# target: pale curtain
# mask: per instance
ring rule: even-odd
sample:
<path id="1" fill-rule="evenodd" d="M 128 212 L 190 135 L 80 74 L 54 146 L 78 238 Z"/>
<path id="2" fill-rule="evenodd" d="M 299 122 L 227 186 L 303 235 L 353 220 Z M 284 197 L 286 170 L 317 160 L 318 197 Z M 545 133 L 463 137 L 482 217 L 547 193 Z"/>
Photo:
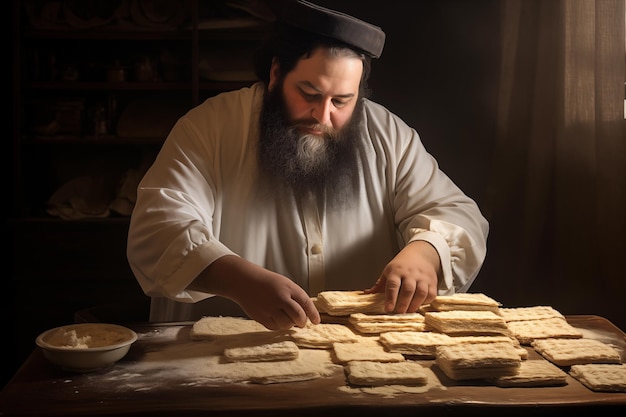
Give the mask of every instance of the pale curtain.
<path id="1" fill-rule="evenodd" d="M 626 142 L 624 114 L 625 50 L 625 0 L 505 0 L 501 2 L 502 42 L 499 92 L 498 129 L 485 213 L 491 222 L 490 248 L 484 273 L 485 287 L 507 304 L 551 304 L 571 314 L 590 313 L 607 316 L 615 321 L 626 318 L 626 269 Z"/>

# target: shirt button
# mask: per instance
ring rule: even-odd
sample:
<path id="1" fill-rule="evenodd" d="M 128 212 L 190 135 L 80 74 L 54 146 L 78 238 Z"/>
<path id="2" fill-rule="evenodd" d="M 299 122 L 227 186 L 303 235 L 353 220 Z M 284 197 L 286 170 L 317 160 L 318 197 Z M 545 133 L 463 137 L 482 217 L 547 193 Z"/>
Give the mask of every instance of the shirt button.
<path id="1" fill-rule="evenodd" d="M 311 252 L 314 256 L 315 255 L 322 253 L 322 249 L 321 245 L 317 244 L 316 244 L 311 247 Z"/>

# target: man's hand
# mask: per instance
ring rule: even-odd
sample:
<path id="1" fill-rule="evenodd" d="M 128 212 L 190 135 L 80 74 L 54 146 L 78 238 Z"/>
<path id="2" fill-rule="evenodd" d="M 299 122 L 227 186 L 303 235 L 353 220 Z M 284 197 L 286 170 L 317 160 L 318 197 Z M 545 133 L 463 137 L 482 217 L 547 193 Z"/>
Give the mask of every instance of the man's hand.
<path id="1" fill-rule="evenodd" d="M 294 326 L 304 327 L 308 318 L 312 323 L 317 324 L 321 321 L 319 313 L 308 294 L 299 286 L 290 279 L 280 274 L 273 272 L 236 256 L 229 255 L 218 259 L 212 264 L 195 280 L 190 289 L 200 290 L 228 298 L 236 302 L 251 319 L 255 320 L 271 330 L 287 330 Z"/>
<path id="2" fill-rule="evenodd" d="M 385 292 L 385 312 L 390 313 L 408 313 L 416 312 L 421 305 L 430 303 L 437 296 L 438 276 L 441 271 L 440 259 L 434 247 L 425 241 L 415 241 L 410 243 L 397 254 L 386 266 L 375 284 L 364 292 L 371 293 Z"/>

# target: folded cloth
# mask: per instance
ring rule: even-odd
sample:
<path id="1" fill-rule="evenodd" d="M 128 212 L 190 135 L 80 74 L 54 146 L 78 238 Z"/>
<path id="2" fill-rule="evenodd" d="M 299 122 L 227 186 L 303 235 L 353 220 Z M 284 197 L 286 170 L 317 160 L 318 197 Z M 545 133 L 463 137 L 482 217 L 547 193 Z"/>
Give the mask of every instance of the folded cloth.
<path id="1" fill-rule="evenodd" d="M 49 199 L 47 203 L 47 212 L 51 215 L 60 217 L 64 219 L 70 220 L 86 218 L 105 217 L 110 215 L 109 205 L 115 194 L 115 181 L 113 181 L 105 175 L 94 175 L 75 178 L 62 185 Z"/>

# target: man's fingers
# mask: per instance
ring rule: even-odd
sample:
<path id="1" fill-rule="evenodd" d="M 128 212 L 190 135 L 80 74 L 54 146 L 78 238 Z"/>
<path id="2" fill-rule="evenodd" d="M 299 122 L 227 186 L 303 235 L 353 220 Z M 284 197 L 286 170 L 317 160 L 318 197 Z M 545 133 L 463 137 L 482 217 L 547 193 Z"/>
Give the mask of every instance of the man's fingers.
<path id="1" fill-rule="evenodd" d="M 398 296 L 395 307 L 394 312 L 399 314 L 407 312 L 413 301 L 416 292 L 415 281 L 406 279 L 402 281 L 401 286 L 398 292 Z"/>
<path id="2" fill-rule="evenodd" d="M 385 310 L 387 313 L 391 313 L 395 312 L 398 300 L 399 291 L 401 286 L 401 281 L 399 277 L 390 277 L 388 276 L 386 280 L 385 291 Z"/>
<path id="3" fill-rule="evenodd" d="M 417 281 L 410 279 L 402 279 L 399 277 L 392 277 L 388 276 L 386 281 L 385 292 L 385 311 L 388 313 L 394 313 L 399 314 L 417 311 L 421 305 L 430 302 L 436 295 L 436 287 L 431 287 L 427 281 Z"/>
<path id="4" fill-rule="evenodd" d="M 412 299 L 408 307 L 407 312 L 414 312 L 418 310 L 421 305 L 425 304 L 430 301 L 429 299 L 430 291 L 430 287 L 427 283 L 423 281 L 418 281 L 413 293 Z"/>
<path id="5" fill-rule="evenodd" d="M 294 297 L 290 306 L 290 309 L 286 312 L 297 327 L 304 327 L 309 319 L 314 324 L 319 324 L 321 320 L 319 313 L 313 302 L 309 296 L 305 294 L 305 296 L 299 297 Z"/>
<path id="6" fill-rule="evenodd" d="M 319 312 L 313 302 L 309 297 L 303 306 L 302 304 L 302 307 L 304 310 L 309 320 L 314 324 L 318 324 L 321 322 L 321 318 Z M 303 325 L 298 327 L 303 327 L 306 322 L 302 324 Z"/>

